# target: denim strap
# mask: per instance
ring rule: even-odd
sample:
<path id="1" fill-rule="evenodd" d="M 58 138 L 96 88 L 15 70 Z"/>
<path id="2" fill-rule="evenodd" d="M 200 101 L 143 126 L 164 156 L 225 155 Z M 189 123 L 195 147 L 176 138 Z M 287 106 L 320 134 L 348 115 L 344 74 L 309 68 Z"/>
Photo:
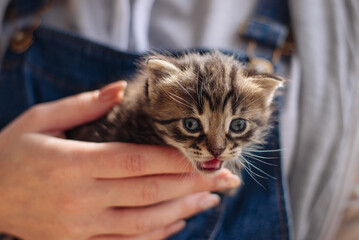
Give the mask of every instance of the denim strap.
<path id="1" fill-rule="evenodd" d="M 255 41 L 260 44 L 265 45 L 269 47 L 277 48 L 283 46 L 288 36 L 289 30 L 289 11 L 288 4 L 287 0 L 258 0 L 258 2 L 253 13 L 250 18 L 246 22 L 241 30 L 241 35 L 249 40 Z"/>
<path id="2" fill-rule="evenodd" d="M 7 18 L 14 18 L 19 19 L 25 17 L 29 15 L 38 13 L 39 14 L 51 6 L 54 1 L 55 0 L 11 0 L 10 3 L 6 13 Z"/>

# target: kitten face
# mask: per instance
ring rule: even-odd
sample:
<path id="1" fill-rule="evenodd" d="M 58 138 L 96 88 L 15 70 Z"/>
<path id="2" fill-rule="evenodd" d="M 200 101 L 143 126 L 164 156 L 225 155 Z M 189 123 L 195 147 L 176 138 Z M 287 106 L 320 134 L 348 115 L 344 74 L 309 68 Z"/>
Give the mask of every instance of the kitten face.
<path id="1" fill-rule="evenodd" d="M 148 58 L 146 67 L 149 78 L 147 91 L 149 96 L 152 116 L 159 133 L 168 144 L 180 149 L 198 171 L 204 174 L 211 174 L 216 172 L 224 165 L 236 161 L 244 148 L 261 142 L 264 131 L 267 127 L 271 111 L 270 106 L 275 90 L 281 83 L 280 78 L 274 75 L 260 74 L 246 69 L 236 60 L 220 53 L 216 52 L 204 55 L 190 54 L 178 59 L 160 56 Z"/>

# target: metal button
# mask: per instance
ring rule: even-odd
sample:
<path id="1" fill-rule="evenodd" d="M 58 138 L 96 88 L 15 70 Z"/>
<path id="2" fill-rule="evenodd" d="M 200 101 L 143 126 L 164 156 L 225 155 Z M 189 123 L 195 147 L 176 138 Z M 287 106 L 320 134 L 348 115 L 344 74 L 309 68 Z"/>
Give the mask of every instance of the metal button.
<path id="1" fill-rule="evenodd" d="M 33 36 L 32 31 L 22 30 L 20 30 L 16 32 L 11 39 L 10 44 L 11 50 L 17 53 L 21 53 L 25 51 L 32 45 L 33 41 Z"/>
<path id="2" fill-rule="evenodd" d="M 251 58 L 249 62 L 249 66 L 254 69 L 258 71 L 258 72 L 267 73 L 273 73 L 274 71 L 274 66 L 272 62 L 266 59 L 262 58 L 258 58 L 254 57 L 256 58 Z"/>

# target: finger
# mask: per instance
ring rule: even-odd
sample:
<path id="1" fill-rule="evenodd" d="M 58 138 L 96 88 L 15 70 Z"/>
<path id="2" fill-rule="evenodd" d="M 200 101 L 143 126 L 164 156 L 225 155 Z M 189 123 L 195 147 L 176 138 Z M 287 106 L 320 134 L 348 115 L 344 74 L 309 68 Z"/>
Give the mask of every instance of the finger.
<path id="1" fill-rule="evenodd" d="M 214 191 L 237 187 L 240 183 L 239 177 L 231 174 L 229 170 L 223 169 L 219 174 L 211 178 L 201 175 L 198 173 L 192 173 L 180 175 L 170 175 L 150 176 L 138 178 L 115 179 L 105 180 L 97 180 L 92 186 L 93 197 L 102 203 L 108 206 L 144 206 L 169 200 L 188 195 L 194 193 L 208 191 Z"/>
<path id="2" fill-rule="evenodd" d="M 165 228 L 156 229 L 147 233 L 141 235 L 133 236 L 128 236 L 113 234 L 108 234 L 94 237 L 89 240 L 156 240 L 165 239 L 177 233 L 183 229 L 186 225 L 186 221 L 181 220 L 164 227 Z"/>
<path id="3" fill-rule="evenodd" d="M 195 171 L 188 159 L 178 150 L 174 148 L 166 146 L 146 145 L 142 145 L 127 143 L 113 143 L 113 145 L 106 144 L 98 145 L 98 148 L 89 148 L 87 154 L 92 158 L 89 160 L 84 158 L 82 162 L 86 163 L 94 178 L 102 178 L 106 179 L 119 177 L 131 177 L 148 175 L 172 173 L 186 173 Z"/>
<path id="4" fill-rule="evenodd" d="M 175 148 L 163 146 L 142 145 L 127 143 L 96 143 L 76 141 L 52 137 L 41 134 L 31 133 L 32 142 L 41 142 L 46 143 L 46 154 L 51 154 L 52 158 L 54 162 L 59 161 L 66 165 L 71 166 L 73 165 L 79 167 L 84 175 L 94 178 L 119 178 L 158 174 L 184 173 L 195 171 L 187 159 Z"/>
<path id="5" fill-rule="evenodd" d="M 209 208 L 213 207 L 219 203 L 220 199 L 218 195 L 212 194 L 206 192 L 204 193 L 199 193 L 188 196 L 159 204 L 153 206 L 138 208 L 109 209 L 99 216 L 99 227 L 101 232 L 112 232 L 116 231 L 128 235 L 133 235 L 145 233 L 168 225 L 173 222 L 183 219 L 185 219 Z"/>
<path id="6" fill-rule="evenodd" d="M 83 93 L 51 102 L 40 104 L 32 108 L 24 114 L 25 121 L 29 131 L 41 131 L 64 130 L 95 120 L 107 112 L 122 99 L 126 85 L 126 82 L 120 81 L 107 86 L 100 90 Z"/>

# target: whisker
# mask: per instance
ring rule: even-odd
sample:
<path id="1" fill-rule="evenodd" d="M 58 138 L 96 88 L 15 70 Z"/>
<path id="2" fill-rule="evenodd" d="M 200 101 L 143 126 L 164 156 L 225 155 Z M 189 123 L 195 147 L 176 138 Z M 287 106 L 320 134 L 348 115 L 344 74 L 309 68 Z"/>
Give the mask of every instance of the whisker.
<path id="1" fill-rule="evenodd" d="M 179 174 L 175 174 L 177 175 L 176 180 L 180 181 L 182 177 L 184 177 L 187 173 L 185 171 L 186 168 L 189 163 L 189 160 L 185 157 L 181 151 L 178 151 L 171 155 L 174 157 L 179 158 L 180 158 L 178 162 L 177 161 L 177 165 L 179 169 L 184 169 Z"/>
<path id="2" fill-rule="evenodd" d="M 262 96 L 251 102 L 247 105 L 245 106 L 248 108 L 255 103 L 256 103 L 261 100 L 266 96 L 264 95 L 262 95 Z"/>
<path id="3" fill-rule="evenodd" d="M 279 165 L 275 164 L 268 163 L 262 160 L 256 158 L 252 156 L 248 156 L 252 158 L 251 159 L 255 160 L 264 164 L 272 166 L 277 166 Z M 244 151 L 242 154 L 245 155 Z M 245 160 L 250 161 L 248 159 Z"/>
<path id="4" fill-rule="evenodd" d="M 266 188 L 253 176 L 252 175 L 250 172 L 242 162 L 243 161 L 239 161 L 239 162 L 243 167 L 245 170 L 254 181 L 258 184 L 264 189 L 266 190 Z M 240 160 L 239 158 L 238 160 Z"/>
<path id="5" fill-rule="evenodd" d="M 174 97 L 183 101 L 189 105 L 190 107 L 192 104 L 188 102 L 188 101 L 177 95 L 171 92 L 168 92 L 168 94 L 172 95 Z"/>
<path id="6" fill-rule="evenodd" d="M 189 107 L 193 106 L 187 101 L 186 101 L 182 98 L 178 96 L 177 95 L 170 92 L 167 92 L 167 93 L 172 99 L 177 101 L 188 107 Z"/>
<path id="7" fill-rule="evenodd" d="M 244 104 L 243 103 L 250 95 L 245 96 L 238 104 L 239 95 L 238 94 L 236 100 L 235 104 L 236 108 L 240 105 Z"/>
<path id="8" fill-rule="evenodd" d="M 256 169 L 267 176 L 275 180 L 276 180 L 276 178 L 267 173 L 253 164 L 246 160 L 246 164 L 247 162 L 248 164 Z"/>
<path id="9" fill-rule="evenodd" d="M 247 110 L 240 112 L 243 113 L 248 113 L 252 112 L 259 111 L 263 110 L 263 108 L 254 108 L 256 109 Z"/>
<path id="10" fill-rule="evenodd" d="M 194 102 L 196 102 L 192 96 L 186 88 L 175 78 L 175 80 L 180 86 L 190 97 L 193 101 Z"/>
<path id="11" fill-rule="evenodd" d="M 247 168 L 249 168 L 253 174 L 254 174 L 259 177 L 263 179 L 269 179 L 267 177 L 263 176 L 258 173 L 256 173 L 252 170 L 251 165 L 248 165 Z M 242 158 L 245 163 L 248 163 L 246 162 L 249 161 L 244 158 Z"/>
<path id="12" fill-rule="evenodd" d="M 267 157 L 261 156 L 251 153 L 243 151 L 242 153 L 252 157 L 256 157 L 262 159 L 267 159 L 271 160 L 278 159 L 277 157 Z"/>
<path id="13" fill-rule="evenodd" d="M 238 94 L 235 102 L 235 108 L 238 108 L 238 106 L 242 105 L 244 102 L 250 95 L 245 96 L 238 104 L 239 95 Z M 248 108 L 252 105 L 265 97 L 263 94 L 262 96 L 253 101 L 246 105 L 247 109 Z M 254 108 L 256 109 L 245 110 L 247 111 L 242 111 L 242 113 L 248 113 L 256 111 L 262 110 L 262 108 Z"/>
<path id="14" fill-rule="evenodd" d="M 280 152 L 284 150 L 285 149 L 279 149 L 271 150 L 267 150 L 253 149 L 249 149 L 251 148 L 247 149 L 251 152 Z"/>
<path id="15" fill-rule="evenodd" d="M 171 96 L 170 97 L 170 98 L 179 103 L 189 108 L 192 108 L 192 106 L 190 106 L 178 100 Z"/>
<path id="16" fill-rule="evenodd" d="M 251 168 L 250 166 L 246 166 L 246 168 L 252 173 L 250 174 L 256 175 L 256 176 L 261 178 L 264 179 L 268 179 L 268 178 L 259 174 L 254 172 Z"/>
<path id="17" fill-rule="evenodd" d="M 187 158 L 183 156 L 181 159 L 181 161 L 180 161 L 183 167 L 183 169 L 187 169 L 187 167 L 191 164 Z M 183 179 L 188 173 L 184 171 L 183 171 L 179 174 L 177 174 L 177 176 L 176 180 L 180 181 L 182 177 Z"/>

